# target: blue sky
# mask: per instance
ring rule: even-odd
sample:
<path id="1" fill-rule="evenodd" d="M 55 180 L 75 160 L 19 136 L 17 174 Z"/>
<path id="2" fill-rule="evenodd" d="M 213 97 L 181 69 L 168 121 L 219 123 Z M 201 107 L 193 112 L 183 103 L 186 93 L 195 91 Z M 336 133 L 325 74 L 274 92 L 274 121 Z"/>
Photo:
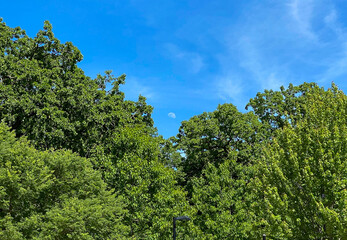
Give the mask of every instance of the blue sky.
<path id="1" fill-rule="evenodd" d="M 85 59 L 78 65 L 91 77 L 110 69 L 117 75 L 127 74 L 126 84 L 122 87 L 127 99 L 136 100 L 139 94 L 145 95 L 154 109 L 153 117 L 160 134 L 166 137 L 176 135 L 181 122 L 205 111 L 213 111 L 220 104 L 228 102 L 237 106 L 241 112 L 249 99 L 265 89 L 278 89 L 282 85 L 286 86 L 290 83 L 316 82 L 321 86 L 328 88 L 333 81 L 346 93 L 347 89 L 347 3 L 342 0 L 266 0 L 262 1 L 190 0 L 145 0 L 116 1 L 114 0 L 34 1 L 1 1 L 0 17 L 11 27 L 20 26 L 32 37 L 42 28 L 44 19 L 52 23 L 55 35 L 63 42 L 70 41 L 80 49 Z"/>

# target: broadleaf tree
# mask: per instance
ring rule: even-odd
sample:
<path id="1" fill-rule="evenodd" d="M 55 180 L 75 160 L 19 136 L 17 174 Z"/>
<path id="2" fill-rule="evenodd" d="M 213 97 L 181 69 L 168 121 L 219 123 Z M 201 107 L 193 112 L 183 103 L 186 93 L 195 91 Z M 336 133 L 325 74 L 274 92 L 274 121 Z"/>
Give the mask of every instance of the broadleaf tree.
<path id="1" fill-rule="evenodd" d="M 25 138 L 17 139 L 5 124 L 1 122 L 0 130 L 0 239 L 117 239 L 126 239 L 130 231 L 129 227 L 122 223 L 126 215 L 124 200 L 112 191 L 107 190 L 107 186 L 102 179 L 100 173 L 94 170 L 91 163 L 88 159 L 80 157 L 70 151 L 39 151 L 33 148 Z"/>
<path id="2" fill-rule="evenodd" d="M 176 146 L 183 154 L 178 170 L 183 172 L 184 179 L 183 183 L 188 192 L 189 200 L 196 212 L 193 223 L 200 228 L 202 234 L 199 238 L 214 239 L 248 239 L 252 236 L 253 222 L 257 220 L 251 209 L 252 202 L 255 198 L 253 191 L 248 186 L 254 174 L 253 166 L 260 155 L 262 143 L 267 141 L 264 126 L 252 112 L 246 113 L 239 112 L 233 104 L 222 104 L 214 112 L 206 113 L 193 117 L 188 121 L 183 122 L 177 135 Z"/>
<path id="3" fill-rule="evenodd" d="M 94 79 L 87 77 L 77 64 L 82 60 L 82 53 L 70 42 L 62 43 L 54 36 L 51 24 L 46 21 L 43 29 L 33 38 L 28 37 L 25 32 L 19 28 L 10 28 L 4 22 L 0 22 L 1 33 L 0 40 L 0 118 L 14 130 L 17 137 L 26 136 L 36 148 L 43 150 L 50 149 L 68 149 L 83 157 L 87 157 L 101 174 L 109 188 L 119 192 L 125 199 L 127 213 L 123 223 L 132 228 L 128 237 L 144 238 L 167 237 L 171 232 L 171 225 L 172 217 L 189 211 L 189 205 L 186 200 L 184 190 L 176 184 L 177 172 L 165 164 L 160 149 L 164 140 L 158 136 L 151 117 L 153 108 L 146 103 L 145 97 L 139 96 L 138 101 L 126 100 L 123 92 L 120 91 L 120 85 L 125 83 L 125 74 L 115 78 L 110 71 L 106 71 L 104 75 L 99 75 Z"/>
<path id="4" fill-rule="evenodd" d="M 285 239 L 343 239 L 347 237 L 346 227 L 347 195 L 346 189 L 347 163 L 347 96 L 334 85 L 327 92 L 320 88 L 316 88 L 306 94 L 305 103 L 302 107 L 305 112 L 304 117 L 294 125 L 288 125 L 278 130 L 272 143 L 267 146 L 264 157 L 261 162 L 259 175 L 255 181 L 255 187 L 262 197 L 263 216 L 266 221 L 264 225 L 268 234 Z"/>

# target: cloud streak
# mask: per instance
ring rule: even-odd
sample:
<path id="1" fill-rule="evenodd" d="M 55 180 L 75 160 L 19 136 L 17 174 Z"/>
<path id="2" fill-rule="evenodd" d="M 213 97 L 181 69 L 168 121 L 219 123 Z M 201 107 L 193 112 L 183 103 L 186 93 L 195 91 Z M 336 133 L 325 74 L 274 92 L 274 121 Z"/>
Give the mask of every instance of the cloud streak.
<path id="1" fill-rule="evenodd" d="M 239 41 L 239 47 L 241 54 L 242 59 L 240 65 L 249 72 L 254 80 L 259 84 L 262 89 L 277 89 L 285 83 L 278 77 L 278 66 L 274 68 L 270 68 L 270 67 L 266 65 L 266 60 L 264 56 L 262 56 L 260 48 L 257 48 L 250 38 L 243 37 Z"/>
<path id="2" fill-rule="evenodd" d="M 239 81 L 237 81 L 231 77 L 229 76 L 222 78 L 217 82 L 217 91 L 218 95 L 221 99 L 228 100 L 232 99 L 233 100 L 237 100 L 241 95 L 243 91 L 243 87 L 241 85 Z"/>
<path id="3" fill-rule="evenodd" d="M 335 79 L 343 75 L 347 74 L 347 34 L 346 29 L 342 27 L 338 19 L 338 15 L 336 10 L 334 7 L 330 12 L 324 19 L 324 21 L 327 27 L 332 30 L 336 37 L 335 44 L 340 50 L 333 60 L 328 62 L 327 68 L 323 74 L 319 77 L 318 81 L 322 83 L 326 83 Z"/>
<path id="4" fill-rule="evenodd" d="M 215 83 L 216 84 L 215 89 L 216 87 L 216 95 L 217 97 L 225 102 L 230 102 L 237 106 L 242 110 L 245 106 L 247 104 L 248 100 L 245 94 L 244 90 L 247 89 L 237 76 L 230 75 L 226 75 L 218 78 Z"/>
<path id="5" fill-rule="evenodd" d="M 128 99 L 133 100 L 137 100 L 138 96 L 141 95 L 145 97 L 150 100 L 154 100 L 158 95 L 152 87 L 146 86 L 146 85 L 142 83 L 147 79 L 140 79 L 136 77 L 133 76 L 127 77 L 125 86 L 121 86 L 123 91 L 125 92 L 125 97 Z"/>
<path id="6" fill-rule="evenodd" d="M 174 106 L 182 104 L 181 108 L 196 108 L 203 109 L 209 104 L 214 106 L 222 102 L 231 102 L 242 109 L 249 99 L 258 92 L 267 89 L 278 90 L 282 85 L 287 87 L 289 83 L 298 84 L 305 82 L 320 82 L 322 86 L 327 86 L 330 82 L 347 74 L 347 32 L 339 16 L 341 9 L 335 8 L 333 0 L 288 0 L 280 1 L 266 0 L 261 2 L 255 1 L 247 1 L 234 4 L 240 11 L 230 14 L 220 15 L 221 8 L 214 13 L 210 11 L 211 5 L 219 6 L 205 2 L 206 11 L 201 14 L 183 16 L 170 30 L 157 35 L 158 39 L 165 35 L 165 39 L 155 40 L 161 55 L 167 60 L 165 64 L 169 64 L 169 73 L 161 76 L 157 86 L 150 88 L 140 81 L 133 88 L 150 98 L 161 98 L 159 102 L 165 107 L 169 106 L 167 112 Z M 173 118 L 175 113 L 170 112 L 167 116 Z M 197 6 L 194 12 L 198 13 L 201 6 Z"/>
<path id="7" fill-rule="evenodd" d="M 225 50 L 220 62 L 222 72 L 221 77 L 216 83 L 218 96 L 223 100 L 234 96 L 249 98 L 249 92 L 267 89 L 278 89 L 282 85 L 286 86 L 290 83 L 299 84 L 314 81 L 325 85 L 347 74 L 347 31 L 339 19 L 339 11 L 335 7 L 333 1 L 299 0 L 289 0 L 281 2 L 267 1 L 263 4 L 255 4 L 249 7 L 246 15 L 242 16 L 237 24 L 233 23 L 220 37 Z"/>
<path id="8" fill-rule="evenodd" d="M 190 51 L 186 51 L 178 47 L 177 45 L 170 43 L 171 44 L 166 44 L 165 49 L 167 53 L 167 56 L 174 60 L 174 61 L 178 61 L 184 64 L 187 70 L 194 74 L 198 73 L 204 68 L 205 64 L 203 57 L 198 53 Z"/>
<path id="9" fill-rule="evenodd" d="M 293 18 L 295 22 L 294 26 L 300 34 L 312 41 L 316 41 L 317 37 L 315 33 L 312 29 L 311 22 L 313 16 L 314 6 L 315 3 L 314 0 L 293 0 L 288 3 L 288 5 L 290 14 Z"/>

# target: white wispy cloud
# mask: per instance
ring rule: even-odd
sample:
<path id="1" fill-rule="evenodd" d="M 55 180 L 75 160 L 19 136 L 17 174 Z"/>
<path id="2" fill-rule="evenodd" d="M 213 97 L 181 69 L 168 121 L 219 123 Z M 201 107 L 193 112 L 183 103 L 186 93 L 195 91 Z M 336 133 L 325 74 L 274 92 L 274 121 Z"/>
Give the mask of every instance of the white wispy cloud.
<path id="1" fill-rule="evenodd" d="M 190 81 L 190 85 L 173 84 L 165 90 L 166 99 L 171 99 L 172 103 L 180 99 L 185 99 L 188 95 L 190 104 L 198 99 L 211 101 L 229 101 L 237 105 L 241 106 L 258 91 L 269 89 L 277 90 L 282 85 L 286 86 L 290 83 L 299 84 L 305 81 L 320 81 L 325 84 L 347 74 L 347 31 L 339 17 L 340 9 L 334 8 L 334 0 L 288 0 L 280 1 L 266 0 L 261 2 L 253 1 L 245 4 L 238 17 L 227 17 L 211 19 L 205 19 L 202 27 L 200 16 L 194 18 L 191 22 L 187 21 L 178 41 L 173 38 L 165 39 L 161 53 L 181 70 L 179 79 L 187 73 L 197 74 L 198 80 Z M 137 92 L 145 92 L 151 98 L 160 93 L 164 96 L 163 91 L 157 90 L 156 93 L 138 80 Z M 202 75 L 202 70 L 213 69 L 210 74 Z M 202 49 L 203 53 L 197 52 L 196 49 Z M 177 29 L 172 29 L 177 37 Z M 181 92 L 179 98 L 177 92 Z"/>
<path id="2" fill-rule="evenodd" d="M 203 59 L 200 55 L 196 54 L 190 58 L 191 66 L 191 71 L 194 73 L 198 73 L 203 68 L 205 64 Z"/>
<path id="3" fill-rule="evenodd" d="M 347 74 L 347 32 L 346 30 L 339 21 L 339 17 L 337 12 L 335 8 L 332 8 L 329 13 L 324 19 L 324 21 L 327 27 L 332 30 L 335 35 L 334 42 L 331 44 L 337 46 L 339 50 L 332 61 L 327 61 L 326 68 L 324 72 L 319 77 L 318 81 L 322 83 L 327 83 L 334 80 L 338 77 Z"/>
<path id="4" fill-rule="evenodd" d="M 137 100 L 138 96 L 141 95 L 147 98 L 148 99 L 153 100 L 157 95 L 152 87 L 150 87 L 142 83 L 143 81 L 144 83 L 146 79 L 142 79 L 135 77 L 131 76 L 126 78 L 126 84 L 123 86 L 121 86 L 123 91 L 125 92 L 125 97 L 128 99 L 133 100 Z"/>
<path id="5" fill-rule="evenodd" d="M 168 112 L 168 117 L 175 119 L 176 118 L 176 114 L 172 112 L 170 112 L 169 114 Z"/>
<path id="6" fill-rule="evenodd" d="M 306 37 L 312 41 L 313 40 L 317 40 L 317 38 L 316 33 L 312 30 L 312 26 L 311 22 L 312 20 L 315 2 L 314 0 L 292 0 L 288 2 L 289 11 L 295 22 L 293 26 L 297 29 L 299 33 L 305 37 Z"/>
<path id="7" fill-rule="evenodd" d="M 167 44 L 166 44 L 165 48 L 167 52 L 167 56 L 177 61 L 177 60 L 185 64 L 187 69 L 191 72 L 195 74 L 201 71 L 205 64 L 203 57 L 198 53 L 189 51 L 186 51 L 180 48 L 176 45 L 171 43 Z"/>
<path id="8" fill-rule="evenodd" d="M 257 91 L 264 89 L 277 89 L 290 83 L 299 84 L 305 81 L 315 81 L 326 84 L 342 76 L 347 75 L 347 30 L 339 19 L 339 11 L 334 6 L 334 2 L 330 0 L 325 1 L 311 0 L 289 0 L 281 2 L 271 1 L 253 6 L 248 11 L 248 15 L 242 18 L 242 23 L 236 24 L 218 37 L 224 40 L 225 49 L 223 58 L 227 61 L 220 61 L 221 69 L 228 72 L 232 76 L 240 76 L 236 79 L 228 80 L 225 85 L 235 86 L 236 82 L 243 83 L 236 85 L 240 96 L 256 86 Z M 233 92 L 229 90 L 224 90 L 219 88 L 219 96 L 228 96 L 227 92 Z M 218 80 L 216 86 L 220 86 Z"/>
<path id="9" fill-rule="evenodd" d="M 306 46 L 311 52 L 320 53 L 320 56 L 315 58 L 306 53 L 303 53 L 303 59 L 307 59 L 307 62 L 317 63 L 321 66 L 320 70 L 313 79 L 314 80 L 322 84 L 327 84 L 339 77 L 347 74 L 347 32 L 343 24 L 339 20 L 339 14 L 334 5 L 334 1 L 300 0 L 291 0 L 289 5 L 290 12 L 297 25 L 294 25 L 300 32 L 304 36 L 309 40 Z M 314 17 L 316 20 L 317 30 L 315 31 L 312 26 Z"/>
<path id="10" fill-rule="evenodd" d="M 324 73 L 318 77 L 317 81 L 320 83 L 328 83 L 332 81 L 334 81 L 339 77 L 347 74 L 347 47 L 343 53 L 343 56 L 332 63 Z"/>
<path id="11" fill-rule="evenodd" d="M 335 31 L 337 31 L 337 34 L 340 35 L 341 33 L 337 27 L 336 25 L 337 23 L 337 14 L 336 9 L 332 8 L 334 9 L 330 10 L 329 14 L 328 14 L 324 17 L 324 21 L 326 25 Z"/>
<path id="12" fill-rule="evenodd" d="M 263 87 L 264 89 L 268 89 L 279 90 L 281 86 L 285 85 L 286 84 L 284 80 L 283 80 L 279 77 L 278 77 L 276 73 L 270 73 L 268 77 L 265 81 L 261 82 L 263 83 Z"/>
<path id="13" fill-rule="evenodd" d="M 265 57 L 261 52 L 261 51 L 253 42 L 249 37 L 242 37 L 239 41 L 239 49 L 241 53 L 241 59 L 240 65 L 245 69 L 251 74 L 253 79 L 260 85 L 261 89 L 278 89 L 285 82 L 279 76 L 278 72 L 280 72 L 280 66 L 272 67 L 267 66 L 266 62 L 267 62 Z"/>
<path id="14" fill-rule="evenodd" d="M 220 98 L 227 101 L 230 100 L 236 100 L 240 98 L 242 94 L 243 90 L 243 86 L 241 85 L 239 81 L 236 80 L 229 76 L 225 76 L 227 77 L 223 77 L 217 80 L 217 85 L 216 83 L 217 89 L 217 93 Z"/>
<path id="15" fill-rule="evenodd" d="M 249 9 L 247 15 L 237 24 L 225 29 L 224 34 L 217 36 L 220 38 L 225 50 L 219 58 L 219 62 L 222 73 L 220 79 L 216 81 L 218 96 L 224 100 L 227 98 L 231 99 L 233 103 L 239 103 L 243 107 L 244 103 L 247 103 L 251 95 L 265 89 L 279 89 L 280 86 L 285 85 L 289 82 L 288 70 L 286 70 L 286 62 L 281 62 L 279 56 L 282 52 L 277 52 L 277 48 L 280 48 L 282 44 L 287 44 L 286 33 L 285 27 L 280 25 L 285 23 L 284 11 L 288 11 L 286 5 L 275 4 L 271 9 L 267 6 L 257 4 Z"/>

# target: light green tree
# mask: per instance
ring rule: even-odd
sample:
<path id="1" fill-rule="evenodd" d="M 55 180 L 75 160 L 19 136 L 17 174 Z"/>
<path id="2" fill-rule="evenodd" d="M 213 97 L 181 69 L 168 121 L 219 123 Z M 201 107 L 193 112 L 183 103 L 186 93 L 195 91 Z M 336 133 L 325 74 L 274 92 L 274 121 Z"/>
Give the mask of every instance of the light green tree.
<path id="1" fill-rule="evenodd" d="M 7 239 L 125 239 L 130 229 L 122 223 L 126 213 L 123 200 L 112 192 L 106 190 L 106 185 L 101 178 L 101 174 L 94 170 L 90 161 L 68 151 L 38 151 L 31 147 L 26 139 L 16 139 L 14 133 L 9 131 L 8 127 L 1 123 L 0 130 L 0 239 Z"/>
<path id="2" fill-rule="evenodd" d="M 347 178 L 347 96 L 334 85 L 328 91 L 316 87 L 305 93 L 304 102 L 300 107 L 304 114 L 294 123 L 290 122 L 276 132 L 274 140 L 267 146 L 264 152 L 264 157 L 260 164 L 258 176 L 254 182 L 255 191 L 259 190 L 259 195 L 262 196 L 262 215 L 266 221 L 264 227 L 268 234 L 274 237 L 285 239 L 345 239 L 347 235 L 346 227 L 347 221 L 346 215 L 347 211 L 347 194 L 346 190 Z"/>

